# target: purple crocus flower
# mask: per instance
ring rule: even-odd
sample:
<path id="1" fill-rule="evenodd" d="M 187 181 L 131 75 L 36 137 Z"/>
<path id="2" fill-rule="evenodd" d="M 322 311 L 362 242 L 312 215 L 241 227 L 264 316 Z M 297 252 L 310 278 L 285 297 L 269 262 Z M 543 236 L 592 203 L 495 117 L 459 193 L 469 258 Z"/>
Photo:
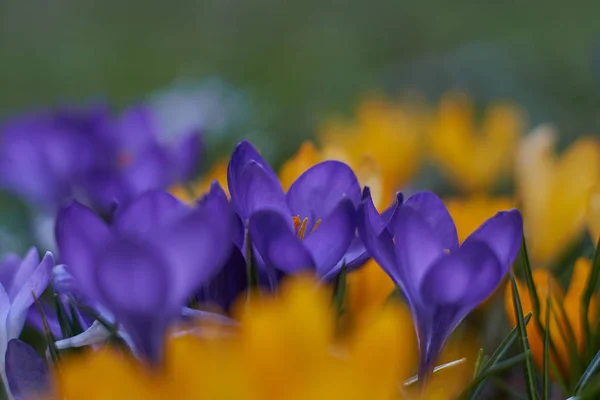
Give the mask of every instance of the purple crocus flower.
<path id="1" fill-rule="evenodd" d="M 102 128 L 110 117 L 108 108 L 103 104 L 82 108 L 62 108 L 38 111 L 16 117 L 5 122 L 0 128 L 0 185 L 26 199 L 40 208 L 53 211 L 58 203 L 65 198 L 73 195 L 74 188 L 81 185 L 89 168 L 104 162 L 102 156 L 108 149 L 108 144 L 102 142 Z"/>
<path id="2" fill-rule="evenodd" d="M 196 298 L 200 304 L 205 304 L 216 305 L 223 311 L 228 312 L 231 306 L 238 296 L 248 289 L 248 283 L 243 244 L 244 240 L 244 230 L 242 222 L 233 209 L 224 191 L 218 182 L 214 181 L 211 185 L 210 191 L 197 202 L 201 206 L 211 206 L 222 210 L 223 215 L 229 215 L 232 233 L 230 244 L 231 252 L 229 257 L 221 271 L 217 274 L 205 285 L 198 291 Z"/>
<path id="3" fill-rule="evenodd" d="M 125 204 L 139 194 L 152 189 L 165 189 L 172 184 L 189 179 L 194 173 L 199 159 L 200 139 L 196 131 L 172 141 L 161 140 L 158 123 L 148 108 L 141 106 L 128 109 L 120 117 L 114 117 L 105 104 L 83 108 L 60 108 L 30 113 L 5 122 L 0 128 L 0 185 L 26 199 L 38 208 L 53 213 L 61 202 L 73 197 L 93 206 L 105 214 L 111 212 L 115 203 Z"/>
<path id="4" fill-rule="evenodd" d="M 355 235 L 355 211 L 360 201 L 360 186 L 354 173 L 346 164 L 336 161 L 325 161 L 310 168 L 293 183 L 286 194 L 283 190 L 276 174 L 249 142 L 244 141 L 238 144 L 231 158 L 228 169 L 228 181 L 232 204 L 238 214 L 247 224 L 252 242 L 270 273 L 272 281 L 275 269 L 290 275 L 305 269 L 313 269 L 320 278 L 336 273 Z"/>
<path id="5" fill-rule="evenodd" d="M 33 247 L 23 259 L 13 254 L 7 255 L 0 263 L 0 371 L 6 383 L 5 366 L 5 355 L 8 343 L 11 339 L 18 338 L 25 324 L 28 312 L 34 301 L 34 295 L 39 298 L 50 282 L 54 260 L 52 253 L 46 253 L 41 262 L 37 250 Z"/>
<path id="6" fill-rule="evenodd" d="M 107 224 L 90 209 L 76 202 L 62 209 L 57 219 L 56 234 L 61 259 L 76 283 L 98 309 L 107 310 L 121 324 L 133 344 L 134 351 L 154 362 L 160 361 L 163 336 L 170 323 L 181 313 L 181 309 L 195 292 L 217 274 L 229 256 L 231 239 L 231 228 L 221 207 L 212 203 L 201 204 L 194 208 L 189 207 L 166 192 L 152 191 L 139 196 L 127 206 L 117 210 L 111 224 Z"/>
<path id="7" fill-rule="evenodd" d="M 516 209 L 500 212 L 486 221 L 459 246 L 456 228 L 443 202 L 432 192 L 419 192 L 407 199 L 405 203 L 397 208 L 387 227 L 375 208 L 368 189 L 365 189 L 358 215 L 358 228 L 360 236 L 370 254 L 393 280 L 402 292 L 411 310 L 418 338 L 420 354 L 419 376 L 426 380 L 448 337 L 465 316 L 487 298 L 498 286 L 514 261 L 520 248 L 523 231 L 521 213 Z"/>
<path id="8" fill-rule="evenodd" d="M 108 157 L 109 162 L 99 164 L 90 169 L 85 181 L 85 192 L 89 202 L 102 211 L 108 211 L 117 203 L 125 204 L 138 195 L 149 190 L 164 190 L 173 184 L 191 179 L 196 171 L 200 155 L 200 137 L 197 131 L 190 132 L 174 141 L 166 141 L 161 138 L 158 121 L 149 108 L 144 106 L 136 106 L 128 109 L 119 117 L 109 121 L 104 129 L 112 150 Z"/>
<path id="9" fill-rule="evenodd" d="M 30 345 L 17 339 L 11 339 L 8 343 L 6 354 L 6 366 L 7 384 L 6 389 L 9 390 L 14 400 L 21 400 L 34 398 L 47 393 L 51 386 L 51 377 L 48 365 Z"/>

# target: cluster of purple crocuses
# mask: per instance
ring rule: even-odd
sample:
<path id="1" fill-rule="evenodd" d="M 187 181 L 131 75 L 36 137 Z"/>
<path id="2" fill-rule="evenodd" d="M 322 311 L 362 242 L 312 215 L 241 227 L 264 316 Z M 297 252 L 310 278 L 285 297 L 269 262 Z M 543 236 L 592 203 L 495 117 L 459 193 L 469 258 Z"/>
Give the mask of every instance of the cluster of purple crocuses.
<path id="1" fill-rule="evenodd" d="M 419 375 L 429 375 L 449 335 L 463 318 L 495 290 L 516 258 L 522 241 L 522 217 L 517 209 L 497 213 L 459 245 L 456 228 L 443 202 L 431 192 L 420 192 L 405 200 L 399 193 L 393 205 L 381 214 L 374 207 L 368 187 L 362 188 L 350 166 L 338 161 L 323 161 L 304 172 L 285 193 L 276 174 L 249 142 L 238 143 L 227 167 L 230 200 L 217 182 L 194 205 L 186 205 L 165 191 L 171 183 L 187 179 L 197 159 L 198 144 L 193 135 L 170 147 L 159 143 L 152 131 L 151 119 L 143 109 L 131 109 L 115 120 L 101 107 L 78 112 L 45 113 L 11 122 L 4 128 L 0 158 L 3 185 L 34 201 L 61 204 L 56 221 L 55 233 L 60 264 L 55 266 L 50 252 L 40 261 L 35 249 L 22 260 L 12 254 L 0 264 L 0 311 L 5 321 L 0 351 L 4 360 L 2 374 L 15 398 L 30 385 L 43 384 L 44 365 L 27 345 L 17 339 L 27 319 L 39 326 L 38 309 L 30 310 L 49 284 L 58 304 L 63 304 L 84 331 L 71 337 L 59 329 L 53 309 L 41 298 L 36 307 L 48 310 L 43 320 L 55 332 L 57 348 L 97 344 L 117 335 L 135 354 L 151 363 L 161 362 L 164 336 L 186 318 L 217 319 L 225 323 L 237 324 L 227 316 L 231 302 L 255 283 L 267 290 L 276 290 L 279 281 L 286 276 L 309 271 L 325 284 L 330 284 L 340 273 L 359 268 L 372 256 L 397 285 L 412 312 L 419 342 L 420 358 Z M 222 314 L 199 310 L 198 304 L 219 305 Z M 35 370 L 15 372 L 26 361 Z M 22 152 L 19 159 L 6 155 Z"/>

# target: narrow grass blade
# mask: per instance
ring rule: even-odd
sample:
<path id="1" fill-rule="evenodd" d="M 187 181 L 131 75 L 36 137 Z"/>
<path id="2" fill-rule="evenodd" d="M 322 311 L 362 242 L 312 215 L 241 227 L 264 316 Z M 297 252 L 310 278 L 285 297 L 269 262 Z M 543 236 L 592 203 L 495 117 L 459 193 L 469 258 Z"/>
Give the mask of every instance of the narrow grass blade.
<path id="1" fill-rule="evenodd" d="M 484 364 L 483 359 L 484 353 L 483 348 L 480 348 L 478 352 L 477 357 L 475 363 L 472 379 L 474 379 L 478 376 L 481 371 Z"/>
<path id="2" fill-rule="evenodd" d="M 341 269 L 334 282 L 333 301 L 334 306 L 337 313 L 338 317 L 344 313 L 345 309 L 346 296 L 347 282 L 347 267 L 344 261 Z"/>
<path id="3" fill-rule="evenodd" d="M 70 302 L 69 303 L 69 309 L 71 317 L 71 329 L 74 337 L 75 336 L 81 334 L 84 330 L 84 329 L 79 318 L 79 314 L 75 306 Z"/>
<path id="4" fill-rule="evenodd" d="M 254 289 L 258 287 L 259 283 L 258 270 L 252 243 L 250 235 L 248 230 L 246 230 L 246 236 L 245 251 L 247 280 L 249 289 Z"/>
<path id="5" fill-rule="evenodd" d="M 581 376 L 578 382 L 575 387 L 574 391 L 576 395 L 580 394 L 592 377 L 598 370 L 600 367 L 600 351 L 596 353 L 596 354 L 584 372 Z"/>
<path id="6" fill-rule="evenodd" d="M 547 322 L 547 328 L 545 329 L 544 340 L 543 365 L 542 388 L 542 400 L 549 400 L 550 385 L 549 372 L 549 352 L 550 332 L 550 328 L 551 324 Z M 551 299 L 548 295 L 546 302 L 546 311 L 545 320 L 549 322 L 550 318 Z"/>
<path id="7" fill-rule="evenodd" d="M 51 359 L 54 364 L 58 363 L 60 360 L 60 355 L 58 350 L 55 345 L 56 339 L 53 334 L 50 328 L 42 305 L 33 291 L 31 293 L 33 297 L 36 307 L 41 317 L 47 344 L 48 346 L 48 351 L 50 355 Z"/>
<path id="8" fill-rule="evenodd" d="M 59 299 L 57 293 L 54 296 L 54 306 L 59 324 L 61 329 L 62 336 L 65 338 L 72 337 L 73 333 L 71 329 L 71 324 L 67 316 L 66 310 L 64 309 L 63 305 Z"/>
<path id="9" fill-rule="evenodd" d="M 531 357 L 531 351 L 529 350 L 526 352 L 518 355 L 503 361 L 499 362 L 493 367 L 486 370 L 479 374 L 476 379 L 472 380 L 468 386 L 459 397 L 459 400 L 464 400 L 469 398 L 473 399 L 477 397 L 468 394 L 472 392 L 472 391 L 487 379 L 495 375 L 500 373 L 511 369 L 527 360 L 527 358 Z"/>
<path id="10" fill-rule="evenodd" d="M 511 270 L 510 277 L 513 299 L 513 303 L 517 319 L 517 323 L 519 335 L 518 336 L 520 344 L 524 354 L 526 355 L 525 362 L 525 379 L 527 388 L 527 392 L 529 399 L 534 400 L 538 398 L 536 387 L 536 381 L 535 372 L 528 339 L 523 314 L 522 307 L 515 278 Z"/>
<path id="11" fill-rule="evenodd" d="M 511 332 L 507 335 L 496 349 L 490 358 L 485 362 L 483 364 L 480 370 L 480 373 L 485 371 L 488 369 L 493 367 L 504 357 L 515 342 L 518 336 L 518 326 L 511 330 Z M 484 386 L 482 381 L 479 385 L 473 386 L 472 390 L 471 399 L 477 399 L 480 393 L 483 389 L 485 385 Z M 528 313 L 524 320 L 525 326 L 529 323 L 532 317 L 532 313 Z"/>
<path id="12" fill-rule="evenodd" d="M 588 316 L 589 309 L 589 305 L 593 296 L 596 291 L 600 274 L 600 238 L 597 243 L 593 259 L 592 268 L 588 281 L 581 299 L 582 303 L 582 317 L 584 322 L 584 326 L 587 360 L 590 361 L 594 345 L 594 336 L 592 332 Z"/>

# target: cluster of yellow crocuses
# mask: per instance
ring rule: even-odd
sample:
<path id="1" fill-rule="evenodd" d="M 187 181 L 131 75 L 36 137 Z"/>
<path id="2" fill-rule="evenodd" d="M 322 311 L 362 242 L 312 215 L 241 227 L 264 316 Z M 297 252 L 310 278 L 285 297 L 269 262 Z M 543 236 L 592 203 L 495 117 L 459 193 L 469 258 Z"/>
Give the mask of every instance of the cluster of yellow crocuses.
<path id="1" fill-rule="evenodd" d="M 422 103 L 392 103 L 376 95 L 360 104 L 352 120 L 335 119 L 324 122 L 315 142 L 305 142 L 278 172 L 284 189 L 306 169 L 326 159 L 338 159 L 351 165 L 361 184 L 370 186 L 377 208 L 383 210 L 393 201 L 395 192 L 409 187 L 424 165 L 435 166 L 455 190 L 445 202 L 456 223 L 461 241 L 486 219 L 498 211 L 517 206 L 523 213 L 527 241 L 543 315 L 547 304 L 562 303 L 566 315 L 551 314 L 550 321 L 541 318 L 542 325 L 548 325 L 557 350 L 552 359 L 562 375 L 569 370 L 568 344 L 560 333 L 568 325 L 575 335 L 578 352 L 584 352 L 581 296 L 591 269 L 589 260 L 578 259 L 566 295 L 549 269 L 585 237 L 587 223 L 594 243 L 600 236 L 600 144 L 595 138 L 579 138 L 558 156 L 555 151 L 557 134 L 551 125 L 538 126 L 528 133 L 524 112 L 512 103 L 492 103 L 478 119 L 472 101 L 465 94 L 450 93 L 433 110 Z M 239 327 L 198 327 L 200 334 L 170 339 L 165 370 L 149 371 L 113 351 L 100 351 L 93 357 L 63 367 L 57 378 L 59 392 L 72 398 L 227 398 L 266 399 L 391 398 L 398 393 L 398 377 L 409 378 L 416 370 L 416 342 L 408 309 L 386 302 L 395 285 L 373 261 L 347 276 L 347 312 L 342 320 L 343 328 L 332 324 L 329 293 L 303 278 L 291 282 L 277 299 L 259 298 L 238 309 Z M 472 365 L 466 363 L 435 376 L 425 398 L 447 399 L 456 395 L 472 375 Z M 221 160 L 194 186 L 173 188 L 171 193 L 191 202 L 208 189 L 210 182 L 216 178 L 227 189 L 227 163 Z M 463 341 L 449 346 L 440 363 L 467 356 L 471 362 L 478 342 L 465 346 Z M 528 332 L 534 358 L 542 366 L 543 342 L 540 331 L 531 323 Z M 518 283 L 525 313 L 532 311 L 532 301 L 525 285 Z M 507 315 L 513 326 L 516 322 L 509 287 L 505 295 Z M 511 195 L 496 196 L 498 184 L 514 188 Z M 588 317 L 596 321 L 597 299 L 593 297 Z M 119 384 L 89 386 L 91 376 L 96 382 L 111 381 Z"/>

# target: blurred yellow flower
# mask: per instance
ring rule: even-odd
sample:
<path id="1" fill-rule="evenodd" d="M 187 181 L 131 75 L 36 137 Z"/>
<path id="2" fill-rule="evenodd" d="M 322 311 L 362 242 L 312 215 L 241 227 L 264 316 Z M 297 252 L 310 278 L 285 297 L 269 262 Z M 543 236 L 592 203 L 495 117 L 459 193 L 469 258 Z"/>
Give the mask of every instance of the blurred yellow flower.
<path id="1" fill-rule="evenodd" d="M 591 264 L 588 259 L 580 258 L 575 263 L 570 285 L 565 295 L 559 283 L 549 270 L 539 269 L 533 271 L 533 277 L 540 303 L 540 322 L 544 328 L 550 327 L 550 333 L 551 339 L 555 346 L 557 354 L 551 354 L 551 358 L 564 378 L 568 380 L 570 359 L 569 354 L 569 326 L 572 331 L 578 351 L 583 354 L 585 347 L 584 322 L 582 316 L 582 296 L 591 272 Z M 527 332 L 533 356 L 538 368 L 542 368 L 544 348 L 542 335 L 533 320 L 527 325 Z M 518 281 L 517 285 L 524 314 L 533 312 L 533 303 L 526 284 Z M 505 307 L 510 323 L 516 327 L 516 315 L 514 311 L 512 290 L 510 285 L 507 285 L 505 291 Z M 598 300 L 595 294 L 590 303 L 588 315 L 589 321 L 593 325 L 597 315 Z M 548 297 L 551 304 L 549 325 L 546 319 L 546 310 Z M 564 309 L 564 316 L 560 310 L 561 305 Z"/>
<path id="2" fill-rule="evenodd" d="M 399 399 L 452 399 L 464 386 L 472 370 L 472 363 L 466 363 L 443 371 L 436 375 L 422 397 L 412 394 L 414 388 L 399 389 L 416 368 L 416 341 L 408 311 L 401 303 L 395 302 L 375 309 L 347 335 L 340 338 L 336 333 L 335 316 L 331 307 L 331 291 L 317 284 L 312 278 L 298 277 L 283 283 L 279 298 L 256 293 L 247 302 L 237 304 L 235 313 L 240 325 L 234 329 L 217 329 L 173 337 L 167 343 L 165 365 L 154 370 L 115 350 L 102 349 L 66 359 L 55 372 L 56 399 L 162 399 L 173 398 L 274 400 L 279 399 L 332 399 L 336 398 L 380 400 Z M 465 356 L 464 348 L 450 345 L 443 358 L 444 362 Z"/>
<path id="3" fill-rule="evenodd" d="M 183 202 L 190 204 L 194 202 L 204 194 L 208 192 L 213 181 L 217 180 L 229 198 L 229 194 L 227 182 L 227 175 L 228 159 L 221 159 L 215 163 L 209 171 L 200 180 L 193 182 L 189 186 L 179 185 L 174 186 L 169 189 L 169 192 Z"/>
<path id="4" fill-rule="evenodd" d="M 460 93 L 449 93 L 441 101 L 431 128 L 430 143 L 431 156 L 455 186 L 467 193 L 482 193 L 489 192 L 503 175 L 507 173 L 513 163 L 514 151 L 518 139 L 524 128 L 524 117 L 522 111 L 514 105 L 506 103 L 498 103 L 488 107 L 480 125 L 476 124 L 474 107 L 469 97 Z"/>
<path id="5" fill-rule="evenodd" d="M 551 126 L 540 126 L 525 138 L 519 146 L 516 168 L 517 194 L 521 202 L 529 254 L 535 266 L 546 266 L 559 257 L 574 244 L 584 231 L 588 206 L 590 189 L 600 181 L 600 147 L 597 141 L 591 138 L 581 138 L 571 144 L 561 156 L 557 157 L 554 152 L 556 133 Z"/>
<path id="6" fill-rule="evenodd" d="M 600 185 L 596 185 L 590 192 L 588 204 L 588 225 L 593 242 L 596 244 L 600 238 Z"/>
<path id="7" fill-rule="evenodd" d="M 390 188 L 385 186 L 382 170 L 375 159 L 370 156 L 364 156 L 360 158 L 355 162 L 344 155 L 342 150 L 333 150 L 329 147 L 318 150 L 312 142 L 306 141 L 300 147 L 297 153 L 284 163 L 279 172 L 279 177 L 283 188 L 287 191 L 294 181 L 308 169 L 320 162 L 328 160 L 338 160 L 346 163 L 352 168 L 356 175 L 361 186 L 368 186 L 370 187 L 373 200 L 378 210 L 382 211 L 389 206 L 394 198 L 394 193 Z"/>
<path id="8" fill-rule="evenodd" d="M 481 195 L 476 195 L 466 198 L 451 198 L 444 201 L 453 219 L 457 229 L 459 240 L 461 243 L 476 229 L 487 219 L 495 215 L 497 212 L 510 209 L 514 207 L 513 201 L 509 198 L 503 197 L 489 197 Z"/>
<path id="9" fill-rule="evenodd" d="M 321 130 L 319 136 L 327 159 L 332 158 L 347 162 L 350 166 L 355 166 L 361 163 L 365 156 L 369 156 L 380 166 L 383 178 L 383 186 L 392 190 L 396 190 L 407 184 L 417 172 L 419 167 L 426 123 L 424 108 L 416 103 L 404 103 L 392 104 L 380 96 L 372 96 L 361 103 L 356 111 L 355 120 L 351 122 L 336 120 L 327 121 Z"/>
<path id="10" fill-rule="evenodd" d="M 301 145 L 296 154 L 284 163 L 279 172 L 279 177 L 284 190 L 287 191 L 293 182 L 309 168 L 324 160 L 324 159 L 319 151 L 311 141 L 306 141 Z"/>

